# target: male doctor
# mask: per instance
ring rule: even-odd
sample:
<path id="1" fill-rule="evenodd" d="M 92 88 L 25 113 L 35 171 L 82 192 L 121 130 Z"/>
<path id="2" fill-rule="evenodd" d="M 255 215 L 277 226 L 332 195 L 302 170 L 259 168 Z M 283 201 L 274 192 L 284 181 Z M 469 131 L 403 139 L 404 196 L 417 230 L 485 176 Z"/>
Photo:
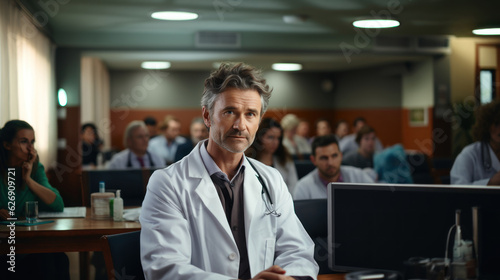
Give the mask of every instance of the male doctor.
<path id="1" fill-rule="evenodd" d="M 156 171 L 150 179 L 140 218 L 141 226 L 141 260 L 146 279 L 293 279 L 315 279 L 319 269 L 313 257 L 314 245 L 295 214 L 291 196 L 282 178 L 277 170 L 245 157 L 243 152 L 252 144 L 261 119 L 267 108 L 271 90 L 257 70 L 250 66 L 241 64 L 223 64 L 206 79 L 201 103 L 204 122 L 209 129 L 209 139 L 198 143 L 191 153 L 180 161 L 162 170 Z"/>

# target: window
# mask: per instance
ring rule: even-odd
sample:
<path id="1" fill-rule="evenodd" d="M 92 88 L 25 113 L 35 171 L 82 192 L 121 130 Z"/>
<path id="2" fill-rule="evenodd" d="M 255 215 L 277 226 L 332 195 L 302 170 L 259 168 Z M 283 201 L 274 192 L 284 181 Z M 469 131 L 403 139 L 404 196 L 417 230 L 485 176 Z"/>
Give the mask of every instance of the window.
<path id="1" fill-rule="evenodd" d="M 484 104 L 489 103 L 494 100 L 496 94 L 495 91 L 495 70 L 481 70 L 480 73 L 480 98 L 481 104 Z"/>

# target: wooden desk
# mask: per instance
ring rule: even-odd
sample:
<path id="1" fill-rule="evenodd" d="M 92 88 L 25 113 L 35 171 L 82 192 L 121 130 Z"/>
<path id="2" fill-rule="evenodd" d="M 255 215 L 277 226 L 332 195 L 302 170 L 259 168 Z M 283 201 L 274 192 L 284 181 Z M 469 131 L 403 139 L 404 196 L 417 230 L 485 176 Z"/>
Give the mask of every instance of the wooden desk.
<path id="1" fill-rule="evenodd" d="M 326 274 L 318 275 L 317 280 L 344 280 L 345 278 L 345 274 L 341 273 L 343 274 Z"/>
<path id="2" fill-rule="evenodd" d="M 137 222 L 115 222 L 111 220 L 92 220 L 90 217 L 90 209 L 87 209 L 87 214 L 86 218 L 67 218 L 47 219 L 55 221 L 53 223 L 31 226 L 16 226 L 15 231 L 15 254 L 39 253 L 60 252 L 80 252 L 80 279 L 88 279 L 89 251 L 102 251 L 102 247 L 100 237 L 104 235 L 115 234 L 140 230 L 140 224 Z M 7 239 L 10 232 L 9 228 L 5 225 L 0 225 L 0 254 L 7 254 L 11 245 L 7 244 Z"/>

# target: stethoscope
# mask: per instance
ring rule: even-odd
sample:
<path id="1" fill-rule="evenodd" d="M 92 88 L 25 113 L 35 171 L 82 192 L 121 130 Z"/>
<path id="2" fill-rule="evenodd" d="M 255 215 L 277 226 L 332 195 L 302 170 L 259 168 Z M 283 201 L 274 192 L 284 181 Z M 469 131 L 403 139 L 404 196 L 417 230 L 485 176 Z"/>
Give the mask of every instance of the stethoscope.
<path id="1" fill-rule="evenodd" d="M 260 174 L 252 163 L 251 163 L 249 159 L 248 161 L 256 173 L 256 176 L 262 186 L 262 188 L 261 195 L 267 210 L 264 215 L 272 215 L 276 217 L 280 217 L 282 213 L 278 213 L 275 208 L 275 206 L 272 200 L 268 189 L 267 186 L 262 179 L 260 175 Z M 267 195 L 267 200 L 266 198 Z"/>
<path id="2" fill-rule="evenodd" d="M 482 157 L 483 163 L 483 167 L 487 170 L 489 170 L 492 166 L 491 155 L 490 157 L 489 147 L 487 142 L 481 142 Z"/>
<path id="3" fill-rule="evenodd" d="M 127 164 L 127 168 L 131 168 L 132 166 L 131 160 L 131 156 L 132 152 L 130 151 L 129 150 Z M 147 150 L 146 153 L 148 157 L 150 165 L 150 167 L 154 167 L 155 165 L 149 152 Z"/>

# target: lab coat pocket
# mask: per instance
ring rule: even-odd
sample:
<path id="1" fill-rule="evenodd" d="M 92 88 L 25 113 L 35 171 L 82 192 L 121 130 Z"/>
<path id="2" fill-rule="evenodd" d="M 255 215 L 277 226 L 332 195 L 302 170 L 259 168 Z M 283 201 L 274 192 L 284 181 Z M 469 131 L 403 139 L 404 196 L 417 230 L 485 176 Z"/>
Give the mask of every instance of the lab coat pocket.
<path id="1" fill-rule="evenodd" d="M 266 246 L 265 250 L 264 263 L 264 268 L 262 269 L 266 269 L 268 268 L 274 264 L 275 242 L 276 242 L 275 239 L 273 239 L 269 238 L 271 239 L 266 239 L 265 246 Z"/>

